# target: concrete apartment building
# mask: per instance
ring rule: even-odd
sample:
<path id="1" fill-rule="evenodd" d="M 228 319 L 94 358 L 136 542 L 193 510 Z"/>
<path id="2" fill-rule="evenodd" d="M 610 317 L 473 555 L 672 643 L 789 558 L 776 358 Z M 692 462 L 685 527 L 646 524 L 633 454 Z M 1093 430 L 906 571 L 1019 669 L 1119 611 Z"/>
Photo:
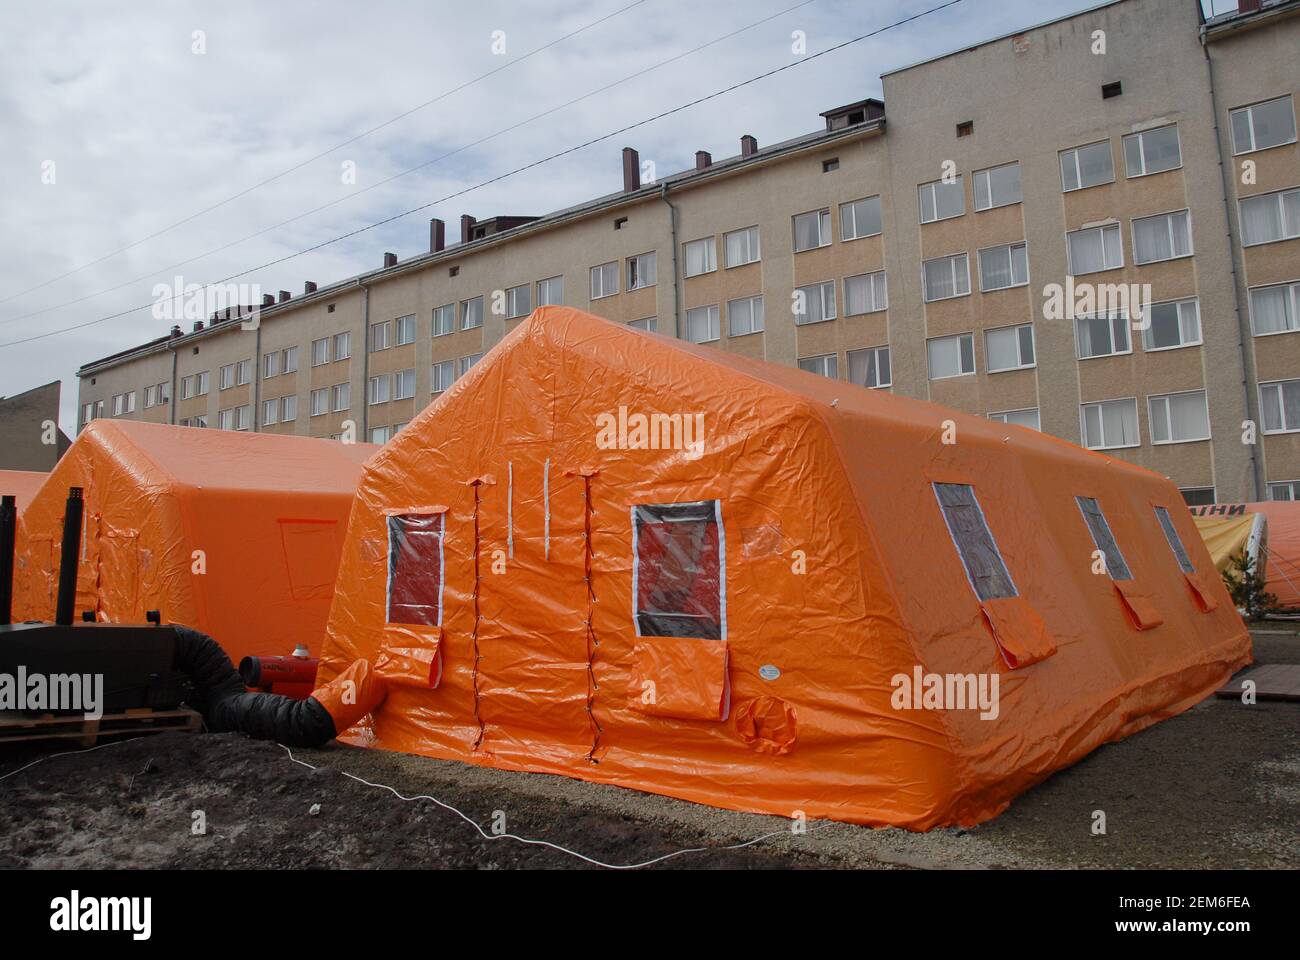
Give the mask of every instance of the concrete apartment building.
<path id="1" fill-rule="evenodd" d="M 694 169 L 643 184 L 637 153 L 623 149 L 624 190 L 544 217 L 461 218 L 461 243 L 447 246 L 443 222 L 431 221 L 428 251 L 338 283 L 266 300 L 255 329 L 233 318 L 195 325 L 80 368 L 80 426 L 95 416 L 123 416 L 188 425 L 385 441 L 539 304 L 563 303 L 670 335 L 1047 431 L 1171 476 L 1190 502 L 1300 497 L 1300 162 L 1294 104 L 1300 93 L 1300 0 L 1242 0 L 1238 10 L 1206 21 L 1196 0 L 1121 0 L 882 76 L 884 96 L 825 112 L 823 130 L 767 148 L 743 136 L 739 155 L 715 162 L 701 150 Z M 1083 303 L 1073 318 L 1053 312 L 1050 292 L 1124 284 L 1143 289 L 1141 321 Z"/>

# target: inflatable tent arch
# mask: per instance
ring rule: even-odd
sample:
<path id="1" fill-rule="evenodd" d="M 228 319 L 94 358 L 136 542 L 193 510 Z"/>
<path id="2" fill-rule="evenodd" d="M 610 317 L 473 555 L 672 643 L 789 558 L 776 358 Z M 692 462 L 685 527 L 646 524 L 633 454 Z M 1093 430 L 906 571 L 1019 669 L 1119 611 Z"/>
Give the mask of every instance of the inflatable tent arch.
<path id="1" fill-rule="evenodd" d="M 563 774 L 748 811 L 924 828 L 981 822 L 999 813 L 1016 794 L 1097 747 L 1192 706 L 1250 660 L 1250 640 L 1172 483 L 1155 474 L 1033 431 L 615 325 L 575 309 L 544 306 L 527 319 L 367 464 L 350 520 L 320 670 L 322 681 L 370 661 L 388 696 L 350 736 L 354 742 L 511 769 Z M 997 709 L 934 709 L 897 699 L 899 677 L 997 679 Z M 945 424 L 956 428 L 956 443 L 943 443 Z M 687 444 L 686 422 L 704 427 Z"/>
<path id="2" fill-rule="evenodd" d="M 245 655 L 290 654 L 299 643 L 318 656 L 349 511 L 363 462 L 378 446 L 97 418 L 79 434 L 22 515 L 25 546 L 17 561 L 15 618 L 53 620 L 63 513 L 70 486 L 84 488 L 85 512 L 76 611 L 92 610 L 98 620 L 144 623 L 146 611 L 157 609 L 165 623 L 183 623 L 215 638 L 237 664 Z"/>

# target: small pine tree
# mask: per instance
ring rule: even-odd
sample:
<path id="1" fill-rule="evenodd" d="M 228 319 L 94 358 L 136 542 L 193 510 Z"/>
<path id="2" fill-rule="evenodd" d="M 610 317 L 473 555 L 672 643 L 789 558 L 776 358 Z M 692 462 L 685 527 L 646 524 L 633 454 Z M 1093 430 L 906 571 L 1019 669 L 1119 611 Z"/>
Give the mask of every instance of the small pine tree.
<path id="1" fill-rule="evenodd" d="M 1279 602 L 1274 594 L 1267 592 L 1265 579 L 1258 574 L 1256 560 L 1243 549 L 1230 557 L 1228 567 L 1222 575 L 1235 606 L 1244 611 L 1247 621 L 1258 621 L 1279 608 Z"/>

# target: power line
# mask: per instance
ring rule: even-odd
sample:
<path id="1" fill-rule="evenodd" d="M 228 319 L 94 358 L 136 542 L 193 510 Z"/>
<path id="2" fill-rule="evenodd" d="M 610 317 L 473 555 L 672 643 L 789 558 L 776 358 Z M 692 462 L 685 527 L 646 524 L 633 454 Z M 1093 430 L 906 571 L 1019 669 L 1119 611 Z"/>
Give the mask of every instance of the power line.
<path id="1" fill-rule="evenodd" d="M 796 4 L 681 53 L 607 84 L 436 157 L 309 210 L 204 252 L 109 287 L 54 305 L 0 320 L 0 325 L 39 316 L 78 304 L 175 270 L 308 217 L 435 164 L 627 82 L 682 59 L 812 3 L 817 0 L 803 0 Z"/>
<path id="2" fill-rule="evenodd" d="M 797 67 L 857 43 L 960 3 L 962 0 L 947 1 L 869 32 L 831 46 L 801 59 L 764 72 L 649 117 L 624 126 L 439 198 L 297 251 L 210 282 L 206 286 L 221 284 L 289 261 L 493 184 L 622 134 L 681 112 Z M 150 302 L 92 320 L 25 338 L 0 344 L 0 348 L 10 347 L 85 328 L 150 308 L 155 304 Z"/>
<path id="3" fill-rule="evenodd" d="M 169 232 L 304 167 L 473 85 L 601 24 L 648 1 L 634 0 L 627 5 L 467 81 L 376 125 L 205 208 L 135 241 L 34 286 L 0 299 L 1 305 L 59 281 Z"/>

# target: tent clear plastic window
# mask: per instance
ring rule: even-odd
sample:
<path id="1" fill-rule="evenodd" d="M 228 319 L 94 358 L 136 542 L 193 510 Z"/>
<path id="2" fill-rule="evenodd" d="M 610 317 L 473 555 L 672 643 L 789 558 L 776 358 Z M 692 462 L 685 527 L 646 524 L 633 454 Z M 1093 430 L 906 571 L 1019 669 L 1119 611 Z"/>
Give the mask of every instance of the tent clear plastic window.
<path id="1" fill-rule="evenodd" d="M 1107 571 L 1113 580 L 1132 580 L 1132 574 L 1125 560 L 1096 499 L 1076 495 L 1076 500 L 1087 524 L 1095 545 L 1104 555 Z"/>
<path id="2" fill-rule="evenodd" d="M 972 587 L 980 601 L 1017 596 L 1017 591 L 986 521 L 971 485 L 935 482 L 933 486 L 948 529 L 961 558 Z"/>
<path id="3" fill-rule="evenodd" d="M 664 505 L 637 505 L 632 508 L 634 541 L 633 601 L 638 636 L 686 637 L 708 639 L 725 639 L 725 546 L 718 500 Z"/>
<path id="4" fill-rule="evenodd" d="M 1194 573 L 1194 567 L 1179 535 L 1175 528 L 1171 517 L 1167 509 L 1162 506 L 1154 506 L 1155 512 L 1171 549 L 1175 555 L 1183 573 L 1188 574 Z"/>
<path id="5" fill-rule="evenodd" d="M 387 622 L 392 623 L 433 626 L 441 625 L 442 606 L 444 514 L 408 514 L 388 516 Z"/>

